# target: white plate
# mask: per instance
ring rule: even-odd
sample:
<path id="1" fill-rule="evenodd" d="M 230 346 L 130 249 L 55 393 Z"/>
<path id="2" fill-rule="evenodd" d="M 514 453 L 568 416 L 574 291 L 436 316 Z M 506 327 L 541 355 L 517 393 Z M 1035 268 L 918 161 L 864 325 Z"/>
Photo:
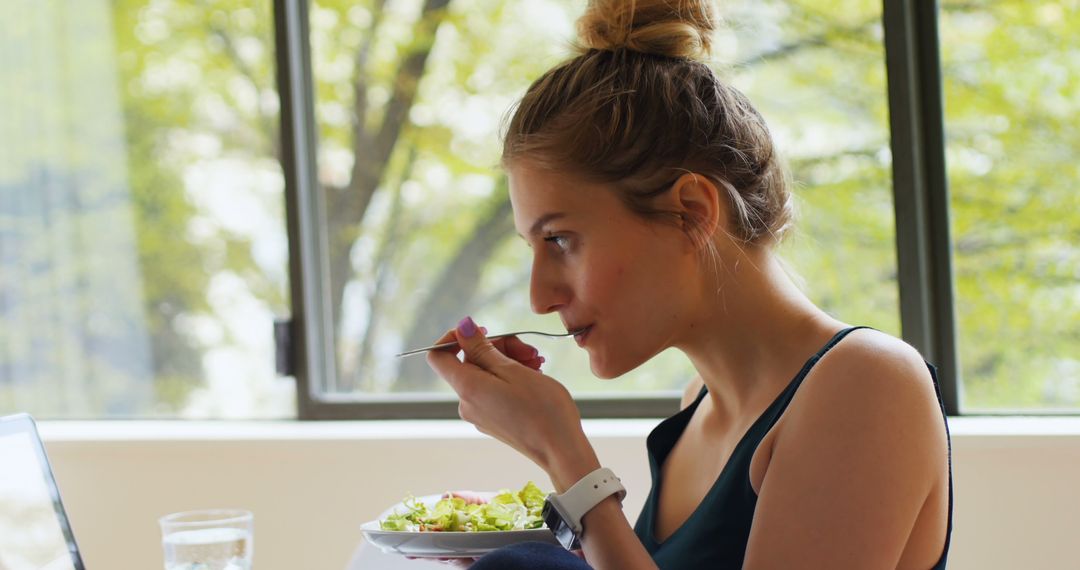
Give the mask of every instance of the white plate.
<path id="1" fill-rule="evenodd" d="M 538 529 L 507 531 L 444 532 L 418 531 L 389 531 L 381 530 L 379 521 L 395 511 L 404 512 L 405 508 L 402 502 L 383 512 L 378 519 L 363 524 L 360 529 L 367 540 L 384 552 L 420 558 L 476 558 L 501 547 L 521 542 L 536 541 L 558 544 L 550 530 L 544 527 Z M 428 495 L 416 499 L 430 506 L 442 498 L 442 495 Z M 497 493 L 475 493 L 480 496 L 491 497 Z"/>

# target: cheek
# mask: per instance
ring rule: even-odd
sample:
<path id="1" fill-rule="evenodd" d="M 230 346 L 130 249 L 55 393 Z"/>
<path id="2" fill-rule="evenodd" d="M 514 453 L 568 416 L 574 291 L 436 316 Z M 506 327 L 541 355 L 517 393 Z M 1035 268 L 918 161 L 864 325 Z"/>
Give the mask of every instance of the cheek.
<path id="1" fill-rule="evenodd" d="M 582 300 L 601 313 L 611 312 L 613 304 L 616 309 L 625 301 L 626 286 L 629 279 L 628 264 L 625 260 L 608 258 L 586 261 L 586 270 L 583 275 L 581 294 Z"/>
<path id="2" fill-rule="evenodd" d="M 670 313 L 672 308 L 663 309 L 678 296 L 678 289 L 686 285 L 679 267 L 679 252 L 672 251 L 672 244 L 658 238 L 652 233 L 620 235 L 618 239 L 603 243 L 582 260 L 578 296 L 600 317 L 631 317 L 635 320 L 646 319 L 653 326 L 660 325 L 656 308 L 661 313 Z"/>

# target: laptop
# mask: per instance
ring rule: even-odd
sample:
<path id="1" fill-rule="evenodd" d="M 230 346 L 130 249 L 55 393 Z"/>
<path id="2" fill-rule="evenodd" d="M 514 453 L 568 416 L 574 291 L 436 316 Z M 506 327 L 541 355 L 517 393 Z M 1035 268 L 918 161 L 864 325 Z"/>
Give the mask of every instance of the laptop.
<path id="1" fill-rule="evenodd" d="M 42 443 L 31 416 L 27 414 L 0 417 L 0 570 L 85 570 Z"/>

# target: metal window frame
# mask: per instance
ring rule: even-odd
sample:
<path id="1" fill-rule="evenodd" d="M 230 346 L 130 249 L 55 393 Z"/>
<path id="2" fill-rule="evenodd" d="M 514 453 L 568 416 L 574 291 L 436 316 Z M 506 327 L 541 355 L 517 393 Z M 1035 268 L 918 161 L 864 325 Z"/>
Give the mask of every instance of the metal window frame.
<path id="1" fill-rule="evenodd" d="M 293 374 L 297 383 L 298 419 L 319 418 L 321 406 L 313 379 L 335 374 L 332 348 L 333 344 L 327 324 L 329 307 L 324 301 L 328 296 L 326 249 L 326 237 L 316 222 L 325 211 L 322 197 L 317 191 L 313 94 L 308 25 L 308 0 L 274 0 L 275 53 L 278 91 L 280 99 L 280 130 L 282 163 L 285 184 L 286 220 L 288 238 L 291 316 L 284 329 L 285 345 L 291 353 L 286 359 Z"/>
<path id="2" fill-rule="evenodd" d="M 884 49 L 887 74 L 897 255 L 902 336 L 940 369 L 939 381 L 947 414 L 959 415 L 959 380 L 952 278 L 948 183 L 945 162 L 944 123 L 938 37 L 938 6 L 936 0 L 883 0 Z M 281 141 L 289 248 L 289 265 L 292 318 L 285 327 L 290 364 L 297 383 L 298 417 L 302 420 L 385 419 L 433 419 L 458 417 L 456 399 L 444 396 L 426 395 L 404 396 L 390 400 L 319 393 L 317 378 L 324 378 L 332 386 L 336 371 L 328 279 L 326 236 L 321 221 L 325 208 L 316 177 L 314 98 L 308 26 L 309 0 L 273 0 L 278 88 L 281 100 Z M 641 397 L 578 399 L 582 417 L 663 417 L 678 408 L 678 394 L 667 397 L 655 394 Z"/>
<path id="3" fill-rule="evenodd" d="M 938 367 L 943 402 L 948 415 L 960 415 L 960 378 L 952 270 L 949 191 L 945 157 L 944 116 L 938 26 L 939 5 L 935 0 L 883 0 L 883 18 L 888 90 L 895 220 L 902 337 Z"/>

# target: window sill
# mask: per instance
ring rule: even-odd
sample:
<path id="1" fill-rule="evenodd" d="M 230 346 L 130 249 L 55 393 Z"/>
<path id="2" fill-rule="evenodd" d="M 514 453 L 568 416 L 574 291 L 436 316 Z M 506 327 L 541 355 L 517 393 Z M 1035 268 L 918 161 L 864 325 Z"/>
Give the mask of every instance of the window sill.
<path id="1" fill-rule="evenodd" d="M 43 439 L 50 442 L 109 441 L 231 441 L 350 440 L 483 439 L 488 438 L 470 425 L 460 420 L 426 420 L 303 422 L 286 420 L 264 421 L 129 420 L 73 421 L 50 420 L 38 422 Z M 1029 416 L 953 417 L 949 423 L 953 439 L 992 444 L 1009 443 L 1028 444 L 1041 439 L 1080 438 L 1080 416 L 1033 417 Z M 654 419 L 584 420 L 585 431 L 590 437 L 608 439 L 644 438 L 660 420 Z"/>

